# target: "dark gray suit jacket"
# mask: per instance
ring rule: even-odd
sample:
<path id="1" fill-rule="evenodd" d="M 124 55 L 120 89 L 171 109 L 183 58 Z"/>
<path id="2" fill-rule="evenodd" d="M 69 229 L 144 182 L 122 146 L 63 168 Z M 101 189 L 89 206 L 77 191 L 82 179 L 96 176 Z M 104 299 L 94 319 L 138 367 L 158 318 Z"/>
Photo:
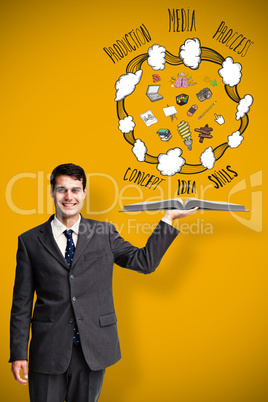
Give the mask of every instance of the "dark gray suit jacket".
<path id="1" fill-rule="evenodd" d="M 33 371 L 51 374 L 60 374 L 67 370 L 71 357 L 74 322 L 76 320 L 80 335 L 81 344 L 86 361 L 91 369 L 98 370 L 105 368 L 117 362 L 121 358 L 112 291 L 112 277 L 114 264 L 147 274 L 155 270 L 168 247 L 178 234 L 178 230 L 161 221 L 149 238 L 145 247 L 139 249 L 123 239 L 117 232 L 112 224 L 81 218 L 78 240 L 71 269 L 67 264 L 54 239 L 51 227 L 52 216 L 47 222 L 22 234 L 19 238 L 17 257 L 17 265 L 11 314 L 11 352 L 10 361 L 28 359 L 28 347 L 30 324 L 32 328 L 32 336 L 30 346 L 29 366 Z M 34 292 L 37 296 L 33 312 L 32 311 Z"/>

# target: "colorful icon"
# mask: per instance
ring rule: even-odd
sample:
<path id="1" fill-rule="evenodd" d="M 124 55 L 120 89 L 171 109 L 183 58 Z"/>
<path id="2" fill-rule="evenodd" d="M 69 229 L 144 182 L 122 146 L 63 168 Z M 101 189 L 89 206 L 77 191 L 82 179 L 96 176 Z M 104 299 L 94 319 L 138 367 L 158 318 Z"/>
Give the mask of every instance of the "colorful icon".
<path id="1" fill-rule="evenodd" d="M 169 129 L 159 129 L 157 132 L 157 133 L 159 136 L 159 137 L 162 141 L 166 141 L 170 140 L 171 136 L 172 137 L 171 133 Z"/>
<path id="2" fill-rule="evenodd" d="M 140 115 L 141 119 L 143 120 L 147 127 L 148 126 L 149 126 L 153 124 L 158 122 L 157 118 L 154 115 L 151 110 L 149 110 L 144 113 Z"/>
<path id="3" fill-rule="evenodd" d="M 178 124 L 177 129 L 180 135 L 184 141 L 184 143 L 190 151 L 191 149 L 192 151 L 192 142 L 190 128 L 189 123 L 185 121 L 181 121 L 179 125 Z"/>
<path id="4" fill-rule="evenodd" d="M 219 124 L 221 125 L 225 123 L 225 121 L 222 115 L 217 115 L 215 112 L 214 116 L 215 114 L 215 121 Z"/>
<path id="5" fill-rule="evenodd" d="M 191 107 L 187 112 L 187 116 L 191 117 L 196 111 L 198 108 L 198 106 L 196 105 L 192 105 Z"/>
<path id="6" fill-rule="evenodd" d="M 182 77 L 181 75 L 176 81 L 174 85 L 175 87 L 180 88 L 180 87 L 187 88 L 189 84 L 188 85 L 188 81 L 185 76 Z"/>
<path id="7" fill-rule="evenodd" d="M 212 97 L 212 93 L 210 89 L 209 88 L 205 88 L 203 89 L 198 93 L 196 95 L 200 102 L 201 100 L 201 102 L 207 99 L 210 99 Z"/>
<path id="8" fill-rule="evenodd" d="M 153 77 L 153 81 L 154 83 L 160 81 L 161 79 L 159 75 L 157 74 L 153 74 L 152 77 Z"/>
<path id="9" fill-rule="evenodd" d="M 163 99 L 163 96 L 158 92 L 160 88 L 160 85 L 149 85 L 147 89 L 146 95 L 148 96 L 151 101 L 152 102 L 157 101 Z"/>
<path id="10" fill-rule="evenodd" d="M 173 86 L 177 88 L 188 88 L 188 86 L 192 86 L 197 84 L 191 80 L 192 76 L 185 75 L 184 71 L 179 74 L 177 74 L 177 77 L 179 78 L 173 77 L 171 77 L 171 81 L 170 81 L 172 85 Z"/>
<path id="11" fill-rule="evenodd" d="M 209 108 L 204 111 L 198 118 L 199 120 L 213 107 L 216 103 L 216 101 L 214 101 L 209 107 Z"/>
<path id="12" fill-rule="evenodd" d="M 207 123 L 205 126 L 200 128 L 201 129 L 194 129 L 194 131 L 199 132 L 199 142 L 202 143 L 205 138 L 209 139 L 214 137 L 211 135 L 211 131 L 213 131 L 213 128 L 209 127 Z"/>
<path id="13" fill-rule="evenodd" d="M 181 94 L 177 96 L 176 97 L 176 103 L 181 106 L 182 106 L 188 103 L 189 97 L 189 96 L 185 94 Z"/>
<path id="14" fill-rule="evenodd" d="M 177 111 L 175 107 L 174 106 L 170 106 L 168 104 L 166 108 L 163 108 L 163 110 L 165 114 L 165 116 L 170 117 L 172 122 L 176 117 L 177 120 L 176 112 L 177 114 Z"/>

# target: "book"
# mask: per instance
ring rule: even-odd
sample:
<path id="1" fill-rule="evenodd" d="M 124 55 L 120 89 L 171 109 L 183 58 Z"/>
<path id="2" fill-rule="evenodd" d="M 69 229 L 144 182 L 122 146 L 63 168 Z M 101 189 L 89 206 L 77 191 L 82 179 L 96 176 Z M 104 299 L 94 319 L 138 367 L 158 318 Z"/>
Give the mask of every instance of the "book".
<path id="1" fill-rule="evenodd" d="M 167 136 L 170 132 L 170 130 L 168 129 L 159 129 L 157 132 L 158 135 L 161 136 Z"/>
<path id="2" fill-rule="evenodd" d="M 159 136 L 159 138 L 163 141 L 167 141 L 172 137 L 171 132 L 167 129 L 159 129 L 157 132 L 157 133 Z"/>
<path id="3" fill-rule="evenodd" d="M 175 199 L 162 200 L 158 201 L 144 202 L 126 205 L 123 208 L 120 212 L 148 211 L 161 210 L 177 209 L 182 210 L 188 210 L 197 207 L 201 210 L 225 211 L 248 212 L 243 205 L 235 204 L 226 202 L 218 201 L 214 201 L 202 200 L 195 198 L 189 198 L 183 202 L 183 200 L 179 198 L 173 198 Z"/>
<path id="4" fill-rule="evenodd" d="M 172 136 L 170 132 L 167 136 L 159 136 L 159 137 L 162 141 L 166 141 L 170 140 L 170 139 Z"/>

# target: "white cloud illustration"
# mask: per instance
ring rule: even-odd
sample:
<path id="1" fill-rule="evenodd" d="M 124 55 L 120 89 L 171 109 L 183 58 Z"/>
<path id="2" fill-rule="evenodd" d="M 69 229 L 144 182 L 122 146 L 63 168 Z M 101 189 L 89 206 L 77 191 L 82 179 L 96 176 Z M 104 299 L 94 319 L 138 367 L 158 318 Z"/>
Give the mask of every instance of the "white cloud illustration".
<path id="1" fill-rule="evenodd" d="M 179 58 L 183 61 L 184 65 L 191 68 L 192 69 L 198 69 L 199 65 L 201 61 L 201 51 L 200 42 L 198 38 L 193 38 L 195 39 L 187 39 L 184 44 L 180 47 Z"/>
<path id="2" fill-rule="evenodd" d="M 132 151 L 136 157 L 138 161 L 142 162 L 145 160 L 145 156 L 147 151 L 147 148 L 142 140 L 138 139 L 135 142 L 133 148 L 132 146 Z"/>
<path id="3" fill-rule="evenodd" d="M 131 132 L 134 128 L 135 127 L 135 123 L 132 116 L 127 116 L 123 119 L 119 120 L 119 130 L 123 133 L 127 133 Z"/>
<path id="4" fill-rule="evenodd" d="M 228 136 L 228 145 L 232 148 L 237 148 L 242 142 L 244 138 L 245 137 L 241 136 L 239 131 L 235 131 L 237 132 L 233 132 L 232 135 Z"/>
<path id="5" fill-rule="evenodd" d="M 180 148 L 175 148 L 173 149 L 169 149 L 166 154 L 159 154 L 158 157 L 158 163 L 157 168 L 161 173 L 162 175 L 171 176 L 180 171 L 182 166 L 185 164 L 185 159 L 181 157 L 182 151 Z"/>
<path id="6" fill-rule="evenodd" d="M 205 167 L 209 169 L 211 169 L 214 167 L 215 159 L 216 161 L 215 156 L 212 147 L 208 147 L 201 155 L 200 158 L 201 164 Z"/>
<path id="7" fill-rule="evenodd" d="M 133 73 L 128 73 L 121 76 L 120 76 L 115 85 L 116 92 L 116 96 L 115 101 L 117 102 L 122 100 L 127 96 L 134 92 L 136 86 L 140 81 L 142 74 L 142 70 L 138 70 L 137 72 Z"/>
<path id="8" fill-rule="evenodd" d="M 165 58 L 166 50 L 164 47 L 157 44 L 154 45 L 148 49 L 148 53 L 149 57 L 147 61 L 150 67 L 151 66 L 153 70 L 163 70 L 165 67 Z"/>
<path id="9" fill-rule="evenodd" d="M 245 95 L 244 98 L 241 99 L 237 107 L 236 120 L 238 120 L 244 117 L 246 113 L 248 113 L 253 102 L 253 97 L 250 95 Z"/>
<path id="10" fill-rule="evenodd" d="M 242 65 L 238 63 L 234 63 L 233 59 L 231 57 L 227 57 L 222 64 L 222 68 L 218 71 L 219 75 L 221 76 L 224 84 L 229 86 L 232 87 L 239 84 L 242 75 L 241 73 Z"/>

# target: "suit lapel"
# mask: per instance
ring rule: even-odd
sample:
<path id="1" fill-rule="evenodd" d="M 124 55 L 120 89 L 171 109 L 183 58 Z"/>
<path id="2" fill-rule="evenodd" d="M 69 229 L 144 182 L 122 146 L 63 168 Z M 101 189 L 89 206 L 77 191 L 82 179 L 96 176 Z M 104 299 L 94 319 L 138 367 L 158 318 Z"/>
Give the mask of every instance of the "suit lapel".
<path id="1" fill-rule="evenodd" d="M 45 222 L 42 228 L 38 237 L 40 241 L 43 245 L 56 260 L 69 270 L 69 267 L 57 244 L 52 233 L 51 222 L 54 216 L 51 216 L 49 220 Z"/>
<path id="2" fill-rule="evenodd" d="M 80 257 L 83 253 L 88 244 L 92 238 L 94 234 L 94 228 L 90 221 L 91 220 L 86 219 L 81 216 L 81 220 L 79 228 L 78 240 L 75 251 L 74 257 L 72 263 L 72 269 Z"/>
<path id="3" fill-rule="evenodd" d="M 55 259 L 67 269 L 70 269 L 55 240 L 52 231 L 51 225 L 51 221 L 54 216 L 51 216 L 47 223 L 46 221 L 40 230 L 40 233 L 38 237 L 40 241 L 43 245 Z M 72 263 L 72 269 L 85 249 L 92 238 L 94 234 L 94 228 L 90 221 L 86 219 L 81 216 L 81 223 L 80 221 L 78 240 L 75 251 L 74 257 Z"/>

